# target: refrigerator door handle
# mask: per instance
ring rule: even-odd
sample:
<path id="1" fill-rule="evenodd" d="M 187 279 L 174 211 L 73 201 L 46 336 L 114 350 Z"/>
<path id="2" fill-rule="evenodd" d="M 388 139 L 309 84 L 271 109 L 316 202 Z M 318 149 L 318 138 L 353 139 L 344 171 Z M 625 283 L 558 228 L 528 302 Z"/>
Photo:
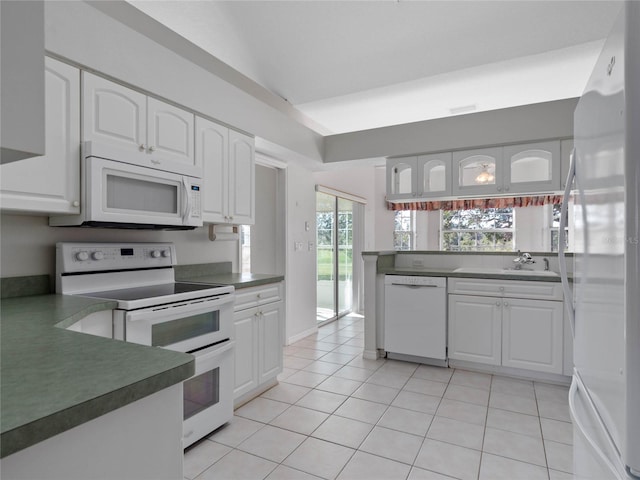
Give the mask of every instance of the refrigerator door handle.
<path id="1" fill-rule="evenodd" d="M 571 384 L 568 397 L 570 413 L 576 428 L 580 431 L 583 437 L 589 444 L 593 452 L 597 454 L 600 459 L 613 474 L 617 477 L 617 470 L 595 440 L 589 436 L 581 420 L 576 407 L 576 398 L 578 389 L 582 390 L 587 404 L 592 411 L 594 416 L 597 420 L 599 426 L 602 430 L 613 447 L 615 445 L 612 440 L 606 427 L 600 418 L 594 405 L 586 390 L 584 385 L 578 375 L 574 373 Z"/>
<path id="2" fill-rule="evenodd" d="M 574 146 L 570 155 L 570 166 L 565 187 L 561 208 L 559 229 L 558 236 L 558 250 L 559 266 L 565 302 L 564 302 L 569 318 L 572 334 L 575 338 L 575 314 L 573 302 L 573 295 L 569 284 L 566 265 L 564 246 L 566 242 L 566 235 L 565 230 L 567 221 L 568 203 L 572 186 L 575 176 L 575 156 L 576 150 Z"/>

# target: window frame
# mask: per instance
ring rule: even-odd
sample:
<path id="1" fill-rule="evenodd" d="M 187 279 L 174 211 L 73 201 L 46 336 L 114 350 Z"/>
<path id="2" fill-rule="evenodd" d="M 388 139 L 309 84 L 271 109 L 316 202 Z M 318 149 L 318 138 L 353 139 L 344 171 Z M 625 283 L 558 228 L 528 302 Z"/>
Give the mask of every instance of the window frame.
<path id="1" fill-rule="evenodd" d="M 396 210 L 394 213 L 393 245 L 394 251 L 411 251 L 416 249 L 416 212 L 412 210 Z M 396 229 L 398 214 L 408 214 L 408 229 Z M 406 235 L 408 238 L 408 248 L 398 248 L 397 237 L 399 235 Z"/>
<path id="2" fill-rule="evenodd" d="M 516 209 L 513 207 L 485 209 L 478 208 L 474 209 L 440 210 L 440 217 L 439 246 L 440 251 L 471 252 L 476 252 L 513 251 L 516 244 Z M 511 210 L 512 219 L 510 228 L 474 228 L 444 229 L 444 211 L 450 211 L 459 212 L 463 210 L 474 210 L 478 211 L 485 210 Z M 498 234 L 511 233 L 511 249 L 486 248 L 482 249 L 477 248 L 469 249 L 446 249 L 445 234 L 450 233 L 462 234 L 466 233 L 481 234 Z M 495 242 L 493 246 L 495 247 Z"/>

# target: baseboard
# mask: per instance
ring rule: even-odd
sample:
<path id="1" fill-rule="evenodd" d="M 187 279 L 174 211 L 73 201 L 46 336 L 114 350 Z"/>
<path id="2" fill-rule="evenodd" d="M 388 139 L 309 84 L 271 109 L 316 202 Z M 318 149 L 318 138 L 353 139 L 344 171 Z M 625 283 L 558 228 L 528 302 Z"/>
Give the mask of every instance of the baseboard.
<path id="1" fill-rule="evenodd" d="M 316 326 L 311 328 L 293 336 L 288 338 L 286 341 L 286 345 L 290 345 L 310 335 L 317 333 L 318 329 L 318 327 Z"/>
<path id="2" fill-rule="evenodd" d="M 404 354 L 400 354 L 391 352 L 387 352 L 386 357 L 390 359 L 394 359 L 404 361 L 429 365 L 441 367 L 448 367 L 448 359 L 438 359 L 422 357 Z"/>
<path id="3" fill-rule="evenodd" d="M 244 394 L 234 400 L 234 410 L 236 410 L 242 406 L 260 395 L 271 388 L 279 383 L 277 377 L 273 376 L 275 377 L 261 384 L 257 387 L 251 391 Z"/>
<path id="4" fill-rule="evenodd" d="M 363 358 L 366 359 L 372 360 L 376 360 L 379 358 L 377 350 L 365 350 L 363 353 Z"/>
<path id="5" fill-rule="evenodd" d="M 453 368 L 457 368 L 461 369 L 506 376 L 527 380 L 537 381 L 562 385 L 569 385 L 571 382 L 571 377 L 559 374 L 550 373 L 521 369 L 510 367 L 497 366 L 460 360 L 449 359 L 449 366 Z"/>

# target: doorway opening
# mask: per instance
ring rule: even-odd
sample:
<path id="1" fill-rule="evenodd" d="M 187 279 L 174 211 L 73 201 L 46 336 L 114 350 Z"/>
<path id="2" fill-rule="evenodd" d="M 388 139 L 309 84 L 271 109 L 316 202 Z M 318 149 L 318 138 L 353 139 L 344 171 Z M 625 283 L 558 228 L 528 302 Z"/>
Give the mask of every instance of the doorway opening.
<path id="1" fill-rule="evenodd" d="M 316 196 L 317 266 L 317 321 L 322 324 L 335 320 L 358 309 L 358 284 L 361 247 L 358 240 L 360 231 L 359 226 L 360 209 L 361 205 L 357 202 L 327 192 L 317 191 Z"/>

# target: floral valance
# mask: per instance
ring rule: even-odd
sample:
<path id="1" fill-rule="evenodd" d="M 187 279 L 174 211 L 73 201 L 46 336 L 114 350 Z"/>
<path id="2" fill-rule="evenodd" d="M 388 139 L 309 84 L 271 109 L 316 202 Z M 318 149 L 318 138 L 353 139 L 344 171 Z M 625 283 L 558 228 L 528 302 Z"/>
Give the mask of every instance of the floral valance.
<path id="1" fill-rule="evenodd" d="M 387 201 L 387 209 L 395 211 L 402 210 L 434 211 L 435 210 L 457 210 L 480 209 L 497 208 L 518 207 L 539 206 L 549 204 L 558 204 L 562 203 L 562 195 L 540 195 L 538 196 L 506 197 L 475 199 L 462 199 L 439 201 L 393 202 Z"/>

